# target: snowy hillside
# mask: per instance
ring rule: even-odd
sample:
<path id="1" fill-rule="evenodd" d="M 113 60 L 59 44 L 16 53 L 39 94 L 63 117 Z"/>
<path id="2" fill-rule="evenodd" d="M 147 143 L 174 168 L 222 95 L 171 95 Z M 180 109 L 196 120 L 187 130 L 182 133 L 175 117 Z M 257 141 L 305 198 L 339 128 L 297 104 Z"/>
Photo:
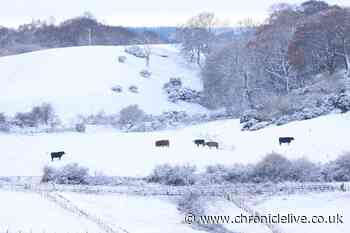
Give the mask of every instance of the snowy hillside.
<path id="1" fill-rule="evenodd" d="M 183 103 L 177 104 L 169 103 L 162 89 L 163 85 L 173 77 L 181 78 L 184 86 L 197 90 L 202 89 L 197 68 L 188 66 L 176 48 L 171 45 L 156 45 L 151 48 L 152 52 L 149 70 L 153 75 L 149 78 L 140 77 L 140 72 L 146 68 L 145 59 L 138 58 L 125 52 L 125 47 L 103 46 L 54 49 L 0 58 L 0 91 L 1 95 L 0 104 L 0 111 L 10 115 L 22 111 L 29 111 L 33 106 L 46 102 L 52 103 L 61 119 L 70 119 L 78 114 L 98 113 L 103 110 L 107 113 L 118 113 L 120 109 L 131 104 L 137 104 L 146 112 L 152 114 L 160 114 L 164 111 L 175 110 L 185 110 L 192 114 L 206 110 L 197 105 Z M 114 93 L 111 88 L 118 85 L 122 87 L 122 93 Z M 138 87 L 140 93 L 133 93 L 128 90 L 133 85 Z M 118 63 L 118 56 L 127 56 L 125 63 Z"/>
<path id="2" fill-rule="evenodd" d="M 14 192 L 0 191 L 0 203 L 1 207 L 0 216 L 1 221 L 0 224 L 0 232 L 55 232 L 59 233 L 70 232 L 99 232 L 102 230 L 95 224 L 90 222 L 83 218 L 68 212 L 56 205 L 56 204 L 44 199 L 36 193 Z"/>
<path id="3" fill-rule="evenodd" d="M 350 114 L 336 114 L 305 121 L 291 123 L 283 126 L 273 126 L 257 131 L 252 132 L 240 131 L 239 120 L 218 121 L 177 130 L 147 133 L 122 133 L 95 129 L 84 134 L 78 133 L 62 133 L 27 135 L 0 134 L 0 140 L 2 149 L 0 171 L 0 175 L 4 176 L 33 175 L 42 175 L 42 168 L 46 165 L 60 166 L 72 162 L 76 162 L 89 168 L 92 173 L 95 171 L 102 172 L 108 175 L 131 176 L 148 176 L 156 165 L 165 163 L 176 164 L 192 164 L 201 169 L 214 164 L 255 163 L 268 153 L 277 152 L 282 154 L 289 158 L 297 158 L 306 157 L 315 162 L 325 162 L 335 159 L 344 152 L 350 151 L 347 126 L 350 122 Z M 199 147 L 195 146 L 192 141 L 197 138 L 219 141 L 220 150 Z M 67 154 L 59 161 L 51 162 L 49 152 L 64 150 Z M 170 148 L 155 148 L 154 142 L 160 139 L 170 139 Z M 291 136 L 296 138 L 290 145 L 279 145 L 278 140 L 279 136 Z"/>

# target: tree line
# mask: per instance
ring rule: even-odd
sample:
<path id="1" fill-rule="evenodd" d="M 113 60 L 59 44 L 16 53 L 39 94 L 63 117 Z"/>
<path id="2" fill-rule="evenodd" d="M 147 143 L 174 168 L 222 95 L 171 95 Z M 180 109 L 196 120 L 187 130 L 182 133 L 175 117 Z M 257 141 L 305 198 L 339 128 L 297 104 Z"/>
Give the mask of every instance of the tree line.
<path id="1" fill-rule="evenodd" d="M 178 31 L 178 37 L 181 41 L 184 54 L 201 67 L 204 87 L 204 96 L 203 103 L 207 106 L 213 108 L 225 107 L 232 108 L 237 112 L 247 109 L 255 108 L 260 103 L 273 95 L 282 96 L 289 95 L 293 90 L 307 86 L 317 81 L 317 75 L 322 74 L 331 77 L 340 70 L 345 70 L 345 74 L 349 75 L 350 71 L 350 9 L 336 5 L 331 5 L 323 1 L 310 0 L 299 5 L 285 4 L 278 4 L 271 7 L 270 15 L 264 23 L 255 23 L 251 20 L 244 21 L 233 32 L 217 34 L 214 29 L 218 26 L 219 20 L 211 13 L 202 13 L 188 20 Z"/>
<path id="2" fill-rule="evenodd" d="M 150 43 L 161 43 L 168 42 L 162 38 L 154 31 L 149 30 L 138 31 L 130 28 L 119 26 L 112 26 L 101 23 L 90 14 L 86 13 L 84 15 L 67 20 L 57 25 L 55 24 L 53 20 L 44 21 L 40 20 L 34 20 L 30 23 L 21 25 L 15 29 L 0 26 L 0 55 L 7 55 L 27 52 L 44 49 L 52 48 L 78 46 L 91 45 L 124 45 Z"/>

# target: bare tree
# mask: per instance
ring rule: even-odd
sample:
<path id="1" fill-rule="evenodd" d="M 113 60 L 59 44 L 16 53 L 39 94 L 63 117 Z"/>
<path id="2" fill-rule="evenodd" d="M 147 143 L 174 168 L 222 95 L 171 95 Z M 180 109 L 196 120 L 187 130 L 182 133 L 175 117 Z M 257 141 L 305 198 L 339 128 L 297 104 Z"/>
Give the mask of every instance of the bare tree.
<path id="1" fill-rule="evenodd" d="M 297 28 L 296 32 L 291 44 L 291 48 L 295 51 L 291 51 L 291 55 L 298 58 L 294 60 L 293 65 L 303 67 L 312 66 L 315 73 L 316 73 L 326 70 L 329 74 L 333 74 L 340 65 L 343 64 L 347 74 L 349 73 L 350 65 L 350 56 L 349 52 L 350 46 L 350 13 L 348 9 L 343 9 L 338 7 L 334 7 L 314 15 Z"/>
<path id="2" fill-rule="evenodd" d="M 272 9 L 272 13 L 267 24 L 260 26 L 258 29 L 255 40 L 251 43 L 255 49 L 255 54 L 259 57 L 260 65 L 267 76 L 271 78 L 273 84 L 283 83 L 285 92 L 290 93 L 290 80 L 293 75 L 292 68 L 288 56 L 288 50 L 290 42 L 294 35 L 299 18 L 298 12 L 296 11 L 294 6 L 285 4 L 274 5 Z"/>
<path id="3" fill-rule="evenodd" d="M 201 63 L 201 57 L 209 54 L 211 50 L 214 37 L 214 33 L 213 28 L 219 24 L 213 13 L 205 12 L 191 18 L 183 25 L 181 27 L 178 32 L 178 36 L 182 43 L 182 48 L 185 53 L 189 54 L 191 61 L 197 60 L 196 62 L 200 67 Z"/>

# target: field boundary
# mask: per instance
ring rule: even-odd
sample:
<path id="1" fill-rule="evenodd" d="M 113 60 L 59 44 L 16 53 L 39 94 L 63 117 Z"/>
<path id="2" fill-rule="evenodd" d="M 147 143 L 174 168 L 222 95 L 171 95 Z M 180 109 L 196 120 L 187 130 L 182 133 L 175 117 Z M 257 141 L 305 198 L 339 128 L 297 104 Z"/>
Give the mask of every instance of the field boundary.
<path id="1" fill-rule="evenodd" d="M 76 215 L 82 216 L 89 221 L 94 223 L 102 229 L 107 233 L 131 233 L 128 231 L 120 227 L 119 226 L 117 230 L 112 227 L 103 220 L 102 218 L 95 215 L 89 213 L 76 205 L 66 198 L 59 194 L 51 192 L 38 192 L 43 198 L 57 205 L 63 209 L 72 213 Z"/>

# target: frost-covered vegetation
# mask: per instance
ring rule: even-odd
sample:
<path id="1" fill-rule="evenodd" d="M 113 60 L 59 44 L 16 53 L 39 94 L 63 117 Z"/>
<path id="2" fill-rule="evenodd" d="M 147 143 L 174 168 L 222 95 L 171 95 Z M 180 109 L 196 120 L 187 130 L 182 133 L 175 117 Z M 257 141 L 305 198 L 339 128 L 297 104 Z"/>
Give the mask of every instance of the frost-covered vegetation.
<path id="1" fill-rule="evenodd" d="M 211 109 L 225 108 L 233 118 L 241 118 L 244 130 L 257 130 L 272 124 L 284 124 L 289 122 L 310 119 L 336 111 L 343 112 L 349 111 L 349 92 L 347 84 L 349 77 L 350 44 L 346 42 L 350 39 L 349 8 L 329 4 L 323 1 L 305 1 L 299 5 L 287 4 L 277 4 L 272 7 L 270 15 L 263 24 L 257 24 L 248 20 L 241 23 L 241 27 L 231 34 L 216 34 L 213 30 L 220 21 L 213 13 L 202 13 L 189 19 L 182 27 L 178 33 L 182 43 L 182 49 L 187 58 L 201 66 L 204 89 L 201 103 Z"/>
<path id="2" fill-rule="evenodd" d="M 156 167 L 153 171 L 153 173 L 146 179 L 150 182 L 159 183 L 167 185 L 180 186 L 189 185 L 193 185 L 195 182 L 195 174 L 196 168 L 192 166 L 173 166 L 175 167 L 165 164 L 167 165 L 161 165 Z"/>
<path id="3" fill-rule="evenodd" d="M 343 154 L 337 159 L 326 164 L 322 164 L 314 163 L 304 158 L 294 160 L 290 160 L 277 153 L 267 154 L 259 163 L 246 165 L 240 164 L 235 164 L 231 166 L 217 165 L 209 165 L 204 172 L 196 173 L 195 167 L 187 166 L 171 166 L 166 164 L 158 166 L 154 169 L 152 174 L 147 178 L 148 182 L 152 182 L 157 183 L 177 186 L 199 184 L 211 185 L 216 184 L 241 183 L 262 183 L 299 182 L 350 182 L 350 153 Z"/>
<path id="4" fill-rule="evenodd" d="M 166 93 L 168 97 L 168 100 L 173 103 L 177 103 L 181 101 L 192 103 L 201 103 L 201 100 L 202 96 L 201 92 L 187 88 L 182 86 L 182 82 L 180 78 L 170 78 L 169 82 L 168 82 L 164 84 L 163 88 Z"/>
<path id="5" fill-rule="evenodd" d="M 45 183 L 50 182 L 61 184 L 88 184 L 88 182 L 89 172 L 88 174 L 89 169 L 78 165 L 79 164 L 69 164 L 59 168 L 50 167 L 48 166 L 44 167 L 43 172 L 42 180 L 41 181 Z"/>
<path id="6" fill-rule="evenodd" d="M 38 106 L 34 106 L 29 112 L 20 112 L 16 113 L 14 117 L 7 116 L 3 113 L 0 113 L 0 131 L 4 132 L 8 132 L 15 128 L 36 128 L 40 127 L 49 128 L 54 128 L 60 124 L 60 121 L 55 113 L 54 109 L 52 105 L 48 103 L 44 103 Z"/>

